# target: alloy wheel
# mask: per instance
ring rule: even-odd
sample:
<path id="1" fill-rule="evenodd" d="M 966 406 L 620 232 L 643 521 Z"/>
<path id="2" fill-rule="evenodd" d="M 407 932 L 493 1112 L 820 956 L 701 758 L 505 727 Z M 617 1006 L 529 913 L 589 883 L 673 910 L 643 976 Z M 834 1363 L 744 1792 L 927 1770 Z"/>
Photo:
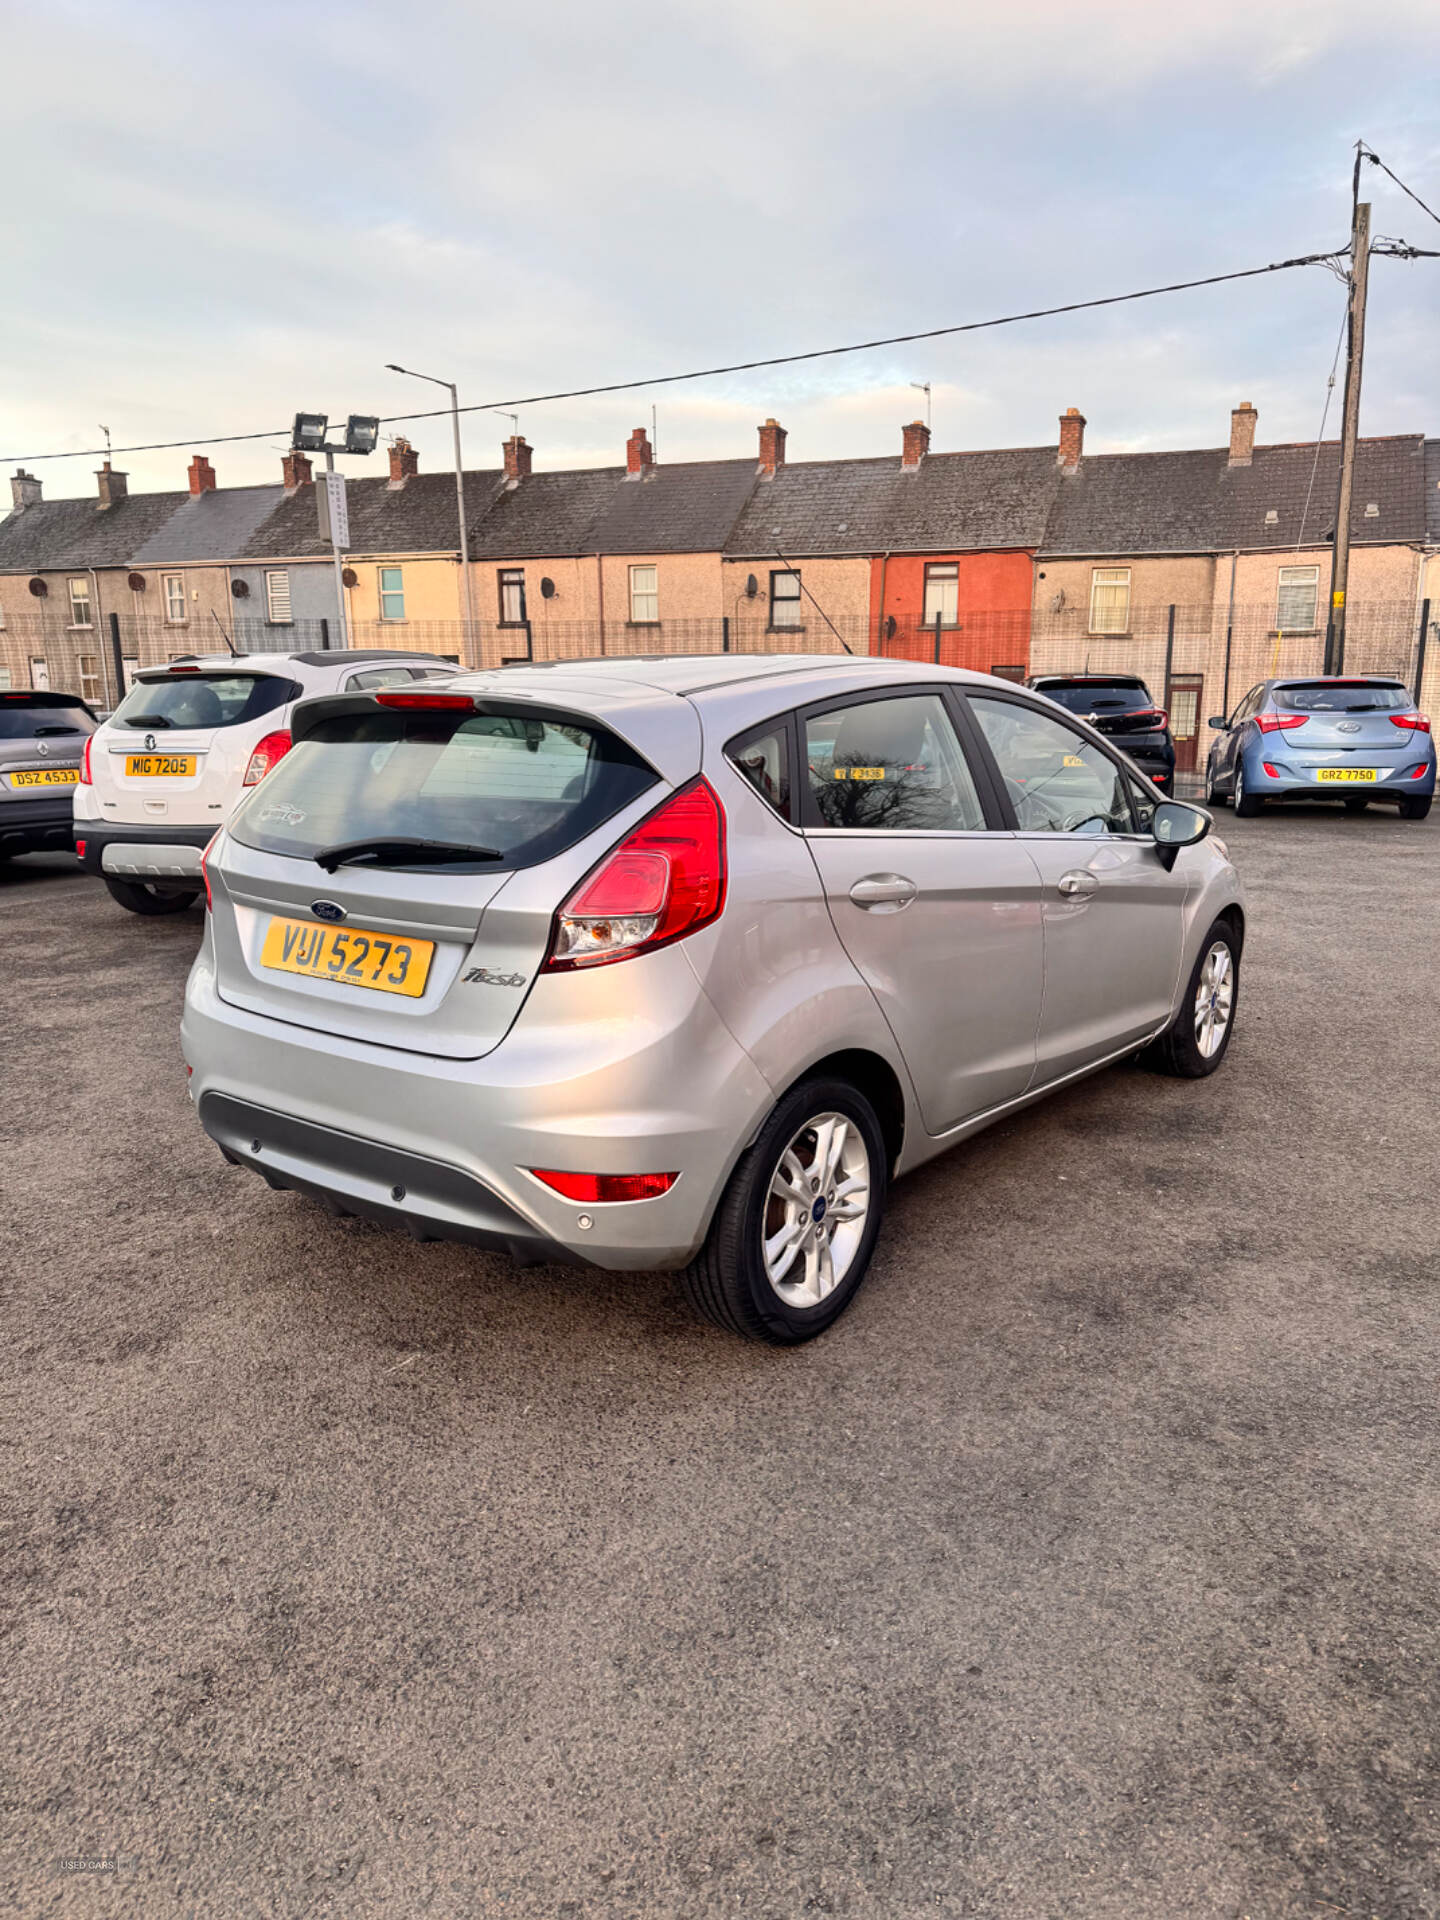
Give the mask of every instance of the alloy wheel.
<path id="1" fill-rule="evenodd" d="M 770 1183 L 762 1220 L 762 1256 L 767 1280 L 777 1296 L 790 1307 L 802 1309 L 818 1306 L 845 1280 L 863 1239 L 870 1211 L 872 1184 L 868 1149 L 858 1125 L 844 1115 L 830 1110 L 811 1119 L 796 1132 L 780 1156 Z"/>
<path id="2" fill-rule="evenodd" d="M 1223 941 L 1215 941 L 1210 948 L 1202 966 L 1194 1004 L 1194 1022 L 1196 1045 L 1202 1057 L 1212 1058 L 1223 1044 L 1230 1025 L 1234 998 L 1235 976 L 1231 951 Z"/>

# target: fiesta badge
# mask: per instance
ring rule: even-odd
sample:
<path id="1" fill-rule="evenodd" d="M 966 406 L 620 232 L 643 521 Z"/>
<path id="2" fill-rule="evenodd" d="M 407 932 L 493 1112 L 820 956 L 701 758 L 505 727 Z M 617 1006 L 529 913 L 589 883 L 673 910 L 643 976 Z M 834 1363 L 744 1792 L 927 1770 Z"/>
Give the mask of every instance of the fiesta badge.
<path id="1" fill-rule="evenodd" d="M 347 917 L 347 909 L 338 903 L 327 899 L 321 899 L 311 902 L 311 911 L 317 918 L 330 923 L 344 921 Z"/>

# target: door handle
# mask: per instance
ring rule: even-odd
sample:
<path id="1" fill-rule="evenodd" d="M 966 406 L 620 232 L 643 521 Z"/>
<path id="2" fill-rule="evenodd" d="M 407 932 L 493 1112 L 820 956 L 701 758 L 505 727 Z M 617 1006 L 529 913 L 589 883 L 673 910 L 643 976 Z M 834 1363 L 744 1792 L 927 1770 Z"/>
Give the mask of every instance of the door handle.
<path id="1" fill-rule="evenodd" d="M 899 912 L 914 899 L 918 890 L 916 883 L 904 876 L 889 873 L 868 875 L 856 881 L 849 889 L 849 897 L 858 906 L 865 909 L 893 912 Z"/>
<path id="2" fill-rule="evenodd" d="M 1085 870 L 1073 870 L 1061 876 L 1057 884 L 1057 889 L 1060 894 L 1067 897 L 1080 897 L 1092 895 L 1097 892 L 1100 884 L 1097 876 Z"/>

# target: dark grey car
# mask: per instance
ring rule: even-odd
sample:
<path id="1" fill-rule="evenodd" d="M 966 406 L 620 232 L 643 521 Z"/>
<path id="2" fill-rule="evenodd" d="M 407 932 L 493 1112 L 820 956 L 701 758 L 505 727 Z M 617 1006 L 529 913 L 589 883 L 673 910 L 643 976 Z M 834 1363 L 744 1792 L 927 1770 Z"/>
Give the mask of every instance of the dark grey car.
<path id="1" fill-rule="evenodd" d="M 49 691 L 0 690 L 0 860 L 35 851 L 73 851 L 72 804 L 86 745 L 97 724 L 96 716 L 79 696 Z"/>

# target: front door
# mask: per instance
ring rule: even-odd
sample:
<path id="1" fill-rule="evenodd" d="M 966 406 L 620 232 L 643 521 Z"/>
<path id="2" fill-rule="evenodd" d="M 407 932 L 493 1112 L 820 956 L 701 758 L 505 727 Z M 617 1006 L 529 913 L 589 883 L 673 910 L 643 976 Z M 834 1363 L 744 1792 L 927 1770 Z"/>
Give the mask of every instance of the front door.
<path id="1" fill-rule="evenodd" d="M 1198 675 L 1172 675 L 1167 690 L 1167 706 L 1172 737 L 1175 749 L 1177 772 L 1192 772 L 1196 769 L 1203 700 L 1203 678 Z"/>
<path id="2" fill-rule="evenodd" d="M 31 689 L 39 691 L 49 690 L 50 685 L 48 663 L 46 659 L 39 657 L 32 657 L 30 664 Z"/>
<path id="3" fill-rule="evenodd" d="M 1017 839 L 1038 872 L 1043 906 L 1044 988 L 1034 1084 L 1042 1086 L 1144 1039 L 1167 1020 L 1177 991 L 1187 879 L 1179 864 L 1168 873 L 1131 803 L 1140 791 L 1110 753 L 1064 722 L 1019 699 L 977 694 L 968 699 L 1014 811 Z"/>
<path id="4" fill-rule="evenodd" d="M 909 1070 L 927 1131 L 935 1135 L 1023 1093 L 1032 1079 L 1043 979 L 1039 889 L 1034 863 L 1012 835 L 992 829 L 941 694 L 906 690 L 809 710 L 801 721 L 808 770 L 806 832 L 838 936 L 878 1002 Z"/>

